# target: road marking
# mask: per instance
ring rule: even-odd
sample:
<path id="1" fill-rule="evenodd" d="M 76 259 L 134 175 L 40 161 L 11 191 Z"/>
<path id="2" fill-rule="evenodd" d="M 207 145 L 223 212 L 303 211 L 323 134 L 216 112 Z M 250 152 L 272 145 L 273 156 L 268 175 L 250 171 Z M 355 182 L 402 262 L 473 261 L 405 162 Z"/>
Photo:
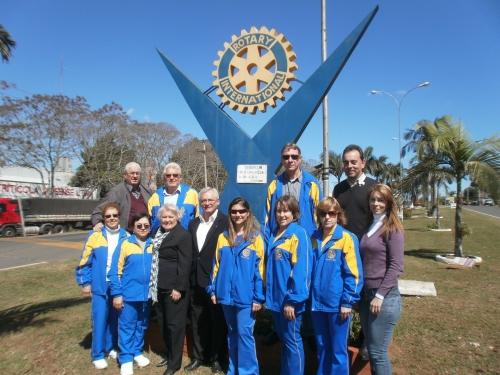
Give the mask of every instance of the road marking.
<path id="1" fill-rule="evenodd" d="M 47 264 L 47 262 L 43 261 L 45 262 L 40 262 L 28 264 L 17 266 L 5 268 L 0 269 L 0 271 L 3 271 L 15 269 L 28 267 L 43 264 Z"/>
<path id="2" fill-rule="evenodd" d="M 485 213 L 468 208 L 464 207 L 462 207 L 466 210 L 470 212 L 472 212 L 488 216 L 496 219 L 500 219 L 500 217 L 498 216 L 493 215 L 486 213 Z"/>

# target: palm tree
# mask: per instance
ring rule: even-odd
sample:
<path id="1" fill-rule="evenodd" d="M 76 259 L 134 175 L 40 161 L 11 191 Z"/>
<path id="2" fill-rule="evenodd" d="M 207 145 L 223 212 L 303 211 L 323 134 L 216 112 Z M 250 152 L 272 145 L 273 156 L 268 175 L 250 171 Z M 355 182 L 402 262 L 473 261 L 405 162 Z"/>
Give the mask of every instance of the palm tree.
<path id="1" fill-rule="evenodd" d="M 379 156 L 381 157 L 376 157 L 373 152 L 373 146 L 369 146 L 364 149 L 365 171 L 373 176 L 376 180 L 380 182 L 387 168 L 387 163 L 388 157 L 384 155 Z"/>
<path id="2" fill-rule="evenodd" d="M 343 164 L 342 155 L 338 154 L 333 151 L 329 151 L 329 164 L 330 174 L 331 174 L 337 178 L 337 183 L 340 183 L 342 174 L 343 174 Z"/>
<path id="3" fill-rule="evenodd" d="M 0 52 L 2 59 L 3 62 L 8 62 L 11 56 L 11 52 L 12 50 L 16 45 L 16 43 L 11 37 L 7 30 L 0 24 Z"/>
<path id="4" fill-rule="evenodd" d="M 477 142 L 472 141 L 461 123 L 453 123 L 451 116 L 444 116 L 432 122 L 427 121 L 417 124 L 416 131 L 425 135 L 425 141 L 421 144 L 415 143 L 417 151 L 426 147 L 432 147 L 432 152 L 423 157 L 422 161 L 429 169 L 431 164 L 442 173 L 453 177 L 457 185 L 457 202 L 455 212 L 455 239 L 454 250 L 455 256 L 463 256 L 462 244 L 463 240 L 462 209 L 462 180 L 468 176 L 486 188 L 497 187 L 500 183 L 500 138 L 496 136 Z"/>

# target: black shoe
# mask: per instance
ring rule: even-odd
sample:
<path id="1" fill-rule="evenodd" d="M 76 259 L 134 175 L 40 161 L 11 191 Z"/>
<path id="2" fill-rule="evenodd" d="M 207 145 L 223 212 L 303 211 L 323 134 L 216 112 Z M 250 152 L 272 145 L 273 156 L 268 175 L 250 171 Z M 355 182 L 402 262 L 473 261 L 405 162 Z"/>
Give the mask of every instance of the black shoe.
<path id="1" fill-rule="evenodd" d="M 175 370 L 167 368 L 163 374 L 164 375 L 174 375 L 177 370 Z"/>
<path id="2" fill-rule="evenodd" d="M 212 373 L 216 374 L 219 373 L 224 373 L 224 372 L 221 366 L 218 361 L 216 361 L 211 365 L 211 369 Z"/>
<path id="3" fill-rule="evenodd" d="M 185 371 L 190 372 L 195 370 L 201 366 L 201 361 L 194 359 L 186 366 L 184 368 Z"/>
<path id="4" fill-rule="evenodd" d="M 166 359 L 162 359 L 162 361 L 157 364 L 156 363 L 156 367 L 166 367 L 168 364 L 168 360 Z"/>

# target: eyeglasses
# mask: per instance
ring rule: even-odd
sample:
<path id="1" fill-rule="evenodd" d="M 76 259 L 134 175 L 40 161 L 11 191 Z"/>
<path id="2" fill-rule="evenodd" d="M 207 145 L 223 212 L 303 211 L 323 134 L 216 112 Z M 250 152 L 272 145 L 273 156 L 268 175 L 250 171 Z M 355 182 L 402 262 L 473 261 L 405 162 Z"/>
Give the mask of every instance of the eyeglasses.
<path id="1" fill-rule="evenodd" d="M 295 154 L 289 154 L 287 155 L 282 155 L 282 159 L 285 160 L 287 160 L 291 158 L 293 160 L 298 160 L 300 156 L 301 155 Z"/>
<path id="2" fill-rule="evenodd" d="M 165 177 L 170 178 L 178 178 L 179 176 L 179 174 L 165 174 Z"/>
<path id="3" fill-rule="evenodd" d="M 329 211 L 327 212 L 321 212 L 318 214 L 322 217 L 326 217 L 327 215 L 331 217 L 335 217 L 339 214 L 337 212 L 333 211 Z"/>
<path id="4" fill-rule="evenodd" d="M 201 203 L 212 203 L 216 201 L 216 199 L 204 199 L 199 202 Z"/>
<path id="5" fill-rule="evenodd" d="M 244 214 L 248 212 L 248 210 L 246 209 L 231 209 L 230 213 L 233 215 L 240 214 Z"/>
<path id="6" fill-rule="evenodd" d="M 150 225 L 148 224 L 137 224 L 135 225 L 136 229 L 142 230 L 146 230 L 150 228 Z"/>
<path id="7" fill-rule="evenodd" d="M 103 216 L 107 219 L 114 218 L 118 218 L 119 216 L 119 214 L 107 214 Z"/>

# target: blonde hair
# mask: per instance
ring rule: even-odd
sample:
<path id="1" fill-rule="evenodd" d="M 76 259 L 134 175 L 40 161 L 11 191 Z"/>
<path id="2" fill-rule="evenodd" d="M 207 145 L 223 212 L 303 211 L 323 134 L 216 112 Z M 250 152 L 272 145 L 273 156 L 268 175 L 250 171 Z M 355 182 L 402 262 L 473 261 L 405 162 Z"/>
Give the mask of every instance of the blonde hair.
<path id="1" fill-rule="evenodd" d="M 321 200 L 316 208 L 316 216 L 319 218 L 322 214 L 331 210 L 337 213 L 337 223 L 343 226 L 347 225 L 347 219 L 344 212 L 336 199 L 332 197 L 327 197 Z M 319 221 L 320 225 L 321 227 L 321 221 Z"/>

